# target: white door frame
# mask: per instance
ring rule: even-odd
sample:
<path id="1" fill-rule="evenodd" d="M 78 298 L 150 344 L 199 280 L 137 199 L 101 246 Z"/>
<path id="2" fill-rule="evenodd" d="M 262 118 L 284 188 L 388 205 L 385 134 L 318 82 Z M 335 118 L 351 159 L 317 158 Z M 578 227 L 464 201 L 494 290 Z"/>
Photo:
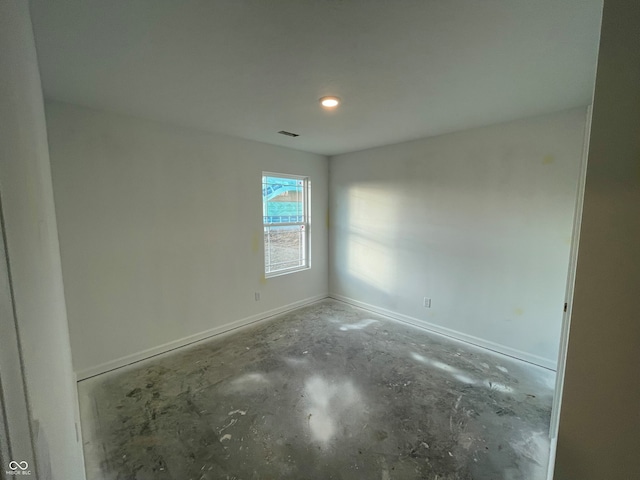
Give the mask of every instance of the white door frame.
<path id="1" fill-rule="evenodd" d="M 31 421 L 20 343 L 19 329 L 17 325 L 10 266 L 7 252 L 4 220 L 0 194 L 0 479 L 7 478 L 6 472 L 11 469 L 10 462 L 28 462 L 28 469 L 33 473 L 30 478 L 37 479 Z"/>
<path id="2" fill-rule="evenodd" d="M 553 401 L 549 436 L 550 440 L 550 453 L 547 480 L 553 480 L 559 422 L 566 365 L 568 342 L 570 330 L 572 306 L 578 255 L 584 196 L 592 115 L 592 105 L 589 105 L 587 111 L 581 164 L 578 182 L 578 187 L 574 217 L 573 228 L 567 279 L 565 299 L 565 309 L 563 317 L 558 358 L 556 381 Z"/>

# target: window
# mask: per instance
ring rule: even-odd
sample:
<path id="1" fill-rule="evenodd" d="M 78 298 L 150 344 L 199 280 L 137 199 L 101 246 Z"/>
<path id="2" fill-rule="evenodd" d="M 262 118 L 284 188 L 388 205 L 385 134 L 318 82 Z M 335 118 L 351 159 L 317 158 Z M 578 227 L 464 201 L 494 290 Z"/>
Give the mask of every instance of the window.
<path id="1" fill-rule="evenodd" d="M 273 276 L 301 270 L 309 267 L 309 230 L 310 224 L 309 211 L 310 183 L 308 177 L 263 172 L 262 181 L 263 216 L 265 256 L 265 277 Z"/>

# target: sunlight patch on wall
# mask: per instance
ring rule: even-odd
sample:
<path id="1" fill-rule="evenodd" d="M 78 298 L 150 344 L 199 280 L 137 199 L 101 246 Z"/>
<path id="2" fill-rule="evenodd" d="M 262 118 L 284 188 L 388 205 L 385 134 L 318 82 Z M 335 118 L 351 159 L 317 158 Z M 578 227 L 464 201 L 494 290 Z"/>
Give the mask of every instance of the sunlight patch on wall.
<path id="1" fill-rule="evenodd" d="M 344 224 L 348 226 L 346 253 L 346 266 L 348 273 L 357 279 L 377 289 L 387 293 L 391 292 L 396 284 L 396 272 L 394 254 L 398 236 L 398 218 L 400 214 L 400 195 L 390 189 L 388 185 L 378 186 L 369 184 L 363 185 L 352 185 L 347 193 L 347 201 L 346 216 Z"/>
<path id="2" fill-rule="evenodd" d="M 395 272 L 393 258 L 389 249 L 375 240 L 371 240 L 352 234 L 348 241 L 347 271 L 359 280 L 387 293 L 391 292 L 394 285 Z"/>

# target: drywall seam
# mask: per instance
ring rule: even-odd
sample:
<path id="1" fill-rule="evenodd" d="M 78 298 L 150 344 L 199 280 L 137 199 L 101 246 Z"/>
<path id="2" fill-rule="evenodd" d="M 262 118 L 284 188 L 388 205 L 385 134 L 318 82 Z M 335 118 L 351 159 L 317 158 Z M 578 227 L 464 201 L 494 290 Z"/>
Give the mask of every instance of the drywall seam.
<path id="1" fill-rule="evenodd" d="M 247 317 L 195 334 L 185 337 L 148 349 L 109 361 L 96 366 L 85 369 L 76 373 L 78 382 L 100 374 L 126 366 L 197 342 L 205 340 L 218 335 L 266 320 L 270 319 L 279 314 L 314 303 L 329 297 L 326 293 L 310 297 L 273 309 Z"/>
<path id="2" fill-rule="evenodd" d="M 428 331 L 446 337 L 469 344 L 539 366 L 549 370 L 556 371 L 556 363 L 552 360 L 512 348 L 477 337 L 411 317 L 347 297 L 338 294 L 330 293 L 328 297 L 358 307 L 403 323 L 411 325 Z"/>

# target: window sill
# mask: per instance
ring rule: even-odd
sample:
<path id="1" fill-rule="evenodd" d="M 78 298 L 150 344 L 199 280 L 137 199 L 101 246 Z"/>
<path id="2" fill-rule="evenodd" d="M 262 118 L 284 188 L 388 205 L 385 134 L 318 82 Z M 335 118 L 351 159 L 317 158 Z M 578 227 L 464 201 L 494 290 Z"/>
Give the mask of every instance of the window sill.
<path id="1" fill-rule="evenodd" d="M 298 267 L 290 269 L 269 273 L 265 273 L 265 278 L 267 279 L 286 275 L 299 272 L 310 270 L 311 268 L 310 266 L 307 266 L 303 267 Z"/>

